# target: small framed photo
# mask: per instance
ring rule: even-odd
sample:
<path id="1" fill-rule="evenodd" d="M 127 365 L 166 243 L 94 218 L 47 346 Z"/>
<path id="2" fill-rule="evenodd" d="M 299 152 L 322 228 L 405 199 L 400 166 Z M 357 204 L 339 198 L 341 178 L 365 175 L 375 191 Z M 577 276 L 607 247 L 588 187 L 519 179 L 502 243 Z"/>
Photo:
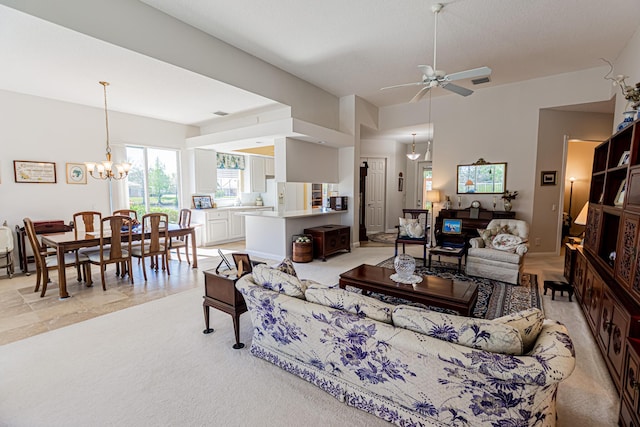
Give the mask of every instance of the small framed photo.
<path id="1" fill-rule="evenodd" d="M 87 172 L 86 165 L 82 163 L 66 163 L 66 178 L 67 184 L 87 184 Z"/>
<path id="2" fill-rule="evenodd" d="M 541 174 L 541 184 L 542 186 L 549 185 L 556 185 L 557 181 L 557 171 L 542 171 Z"/>
<path id="3" fill-rule="evenodd" d="M 621 166 L 625 165 L 629 163 L 630 155 L 630 151 L 624 151 L 619 161 L 617 166 Z"/>
<path id="4" fill-rule="evenodd" d="M 16 183 L 51 183 L 55 184 L 57 182 L 56 173 L 56 164 L 52 162 L 22 161 L 14 160 L 14 177 Z"/>
<path id="5" fill-rule="evenodd" d="M 622 206 L 624 202 L 624 199 L 626 191 L 626 179 L 621 183 L 615 198 L 614 201 L 614 205 L 617 206 Z"/>
<path id="6" fill-rule="evenodd" d="M 192 196 L 193 204 L 194 208 L 197 209 L 208 209 L 212 208 L 212 201 L 211 196 Z"/>

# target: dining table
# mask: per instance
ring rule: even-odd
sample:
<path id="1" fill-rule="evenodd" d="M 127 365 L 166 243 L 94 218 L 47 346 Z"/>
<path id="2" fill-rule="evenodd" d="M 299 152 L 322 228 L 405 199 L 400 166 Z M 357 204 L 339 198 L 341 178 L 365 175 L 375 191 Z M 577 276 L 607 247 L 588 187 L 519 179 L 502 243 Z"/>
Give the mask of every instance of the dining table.
<path id="1" fill-rule="evenodd" d="M 96 247 L 100 244 L 100 232 L 86 232 L 76 236 L 75 232 L 71 231 L 65 232 L 45 234 L 41 235 L 42 244 L 55 249 L 58 263 L 59 298 L 64 299 L 72 296 L 67 292 L 66 279 L 66 271 L 64 257 L 65 253 L 83 248 Z M 195 226 L 183 226 L 171 223 L 169 226 L 168 234 L 170 238 L 179 237 L 190 235 L 193 258 L 192 268 L 197 268 L 197 247 Z M 134 241 L 149 237 L 149 233 L 143 238 L 140 225 L 132 228 L 132 238 Z M 105 236 L 106 243 L 110 243 L 110 238 Z"/>

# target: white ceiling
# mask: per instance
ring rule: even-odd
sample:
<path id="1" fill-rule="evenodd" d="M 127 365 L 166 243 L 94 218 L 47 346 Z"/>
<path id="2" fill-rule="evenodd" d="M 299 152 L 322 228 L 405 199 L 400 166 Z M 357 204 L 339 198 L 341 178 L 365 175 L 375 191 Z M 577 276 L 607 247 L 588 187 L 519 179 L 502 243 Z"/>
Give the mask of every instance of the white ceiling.
<path id="1" fill-rule="evenodd" d="M 433 15 L 430 9 L 433 2 L 421 0 L 268 0 L 220 0 L 207 2 L 188 0 L 142 0 L 148 4 L 249 53 L 339 96 L 355 94 L 379 106 L 408 102 L 416 91 L 415 87 L 381 91 L 380 87 L 417 81 L 421 78 L 417 65 L 433 63 Z M 218 110 L 236 113 L 269 105 L 273 101 L 49 23 L 0 5 L 0 89 L 36 95 L 98 107 L 102 106 L 102 89 L 98 80 L 109 80 L 109 109 L 189 124 L 198 123 L 213 117 L 211 113 Z M 615 0 L 615 7 L 599 0 L 454 0 L 447 3 L 438 20 L 438 68 L 450 73 L 480 66 L 492 67 L 491 83 L 477 86 L 462 80 L 460 85 L 476 90 L 491 86 L 604 65 L 600 57 L 614 61 L 638 27 L 640 0 Z M 459 96 L 436 88 L 433 95 Z"/>

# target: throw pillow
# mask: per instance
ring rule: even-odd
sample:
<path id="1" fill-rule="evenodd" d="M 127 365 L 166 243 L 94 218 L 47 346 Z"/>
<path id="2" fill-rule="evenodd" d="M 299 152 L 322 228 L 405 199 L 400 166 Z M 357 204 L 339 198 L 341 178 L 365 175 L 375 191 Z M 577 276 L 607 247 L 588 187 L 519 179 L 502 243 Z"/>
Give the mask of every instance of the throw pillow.
<path id="1" fill-rule="evenodd" d="M 498 250 L 511 252 L 515 252 L 517 246 L 523 243 L 523 239 L 517 236 L 510 234 L 498 234 L 493 238 L 492 243 L 493 248 Z"/>
<path id="2" fill-rule="evenodd" d="M 472 348 L 498 353 L 516 355 L 523 355 L 523 342 L 519 332 L 513 327 L 507 324 L 482 319 L 470 318 L 446 314 L 406 305 L 401 305 L 396 307 L 392 314 L 393 325 L 397 326 L 435 338 Z"/>
<path id="3" fill-rule="evenodd" d="M 506 225 L 498 228 L 484 229 L 477 229 L 478 234 L 482 239 L 486 248 L 493 248 L 492 242 L 494 237 L 499 234 L 508 233 L 508 228 Z"/>
<path id="4" fill-rule="evenodd" d="M 296 272 L 292 261 L 288 258 L 284 258 L 278 265 L 273 268 L 275 268 L 283 272 L 293 276 L 297 277 L 297 273 Z"/>
<path id="5" fill-rule="evenodd" d="M 305 297 L 307 301 L 342 310 L 355 314 L 361 317 L 367 317 L 382 322 L 392 324 L 391 314 L 395 306 L 371 297 L 364 296 L 358 293 L 352 292 L 339 288 L 330 288 L 320 285 L 311 285 L 305 292 Z"/>
<path id="6" fill-rule="evenodd" d="M 525 353 L 528 353 L 533 347 L 542 329 L 544 320 L 544 314 L 539 308 L 531 308 L 526 310 L 525 310 L 498 318 L 492 320 L 493 322 L 505 324 L 512 326 L 518 331 L 522 339 Z"/>
<path id="7" fill-rule="evenodd" d="M 253 268 L 253 279 L 256 284 L 268 289 L 290 296 L 302 299 L 304 299 L 304 293 L 306 289 L 305 285 L 296 277 L 264 264 L 260 264 Z"/>
<path id="8" fill-rule="evenodd" d="M 424 238 L 425 233 L 424 228 L 419 222 L 418 219 L 399 218 L 400 222 L 400 237 L 420 238 Z"/>

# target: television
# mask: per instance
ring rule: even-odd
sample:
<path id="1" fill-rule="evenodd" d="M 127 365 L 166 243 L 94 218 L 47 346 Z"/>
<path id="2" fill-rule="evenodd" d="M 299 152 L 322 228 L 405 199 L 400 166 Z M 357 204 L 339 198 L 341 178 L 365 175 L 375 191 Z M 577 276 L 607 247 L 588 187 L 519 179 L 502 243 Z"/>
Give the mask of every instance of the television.
<path id="1" fill-rule="evenodd" d="M 442 233 L 447 234 L 461 234 L 462 230 L 462 220 L 460 219 L 444 219 L 443 222 Z"/>

